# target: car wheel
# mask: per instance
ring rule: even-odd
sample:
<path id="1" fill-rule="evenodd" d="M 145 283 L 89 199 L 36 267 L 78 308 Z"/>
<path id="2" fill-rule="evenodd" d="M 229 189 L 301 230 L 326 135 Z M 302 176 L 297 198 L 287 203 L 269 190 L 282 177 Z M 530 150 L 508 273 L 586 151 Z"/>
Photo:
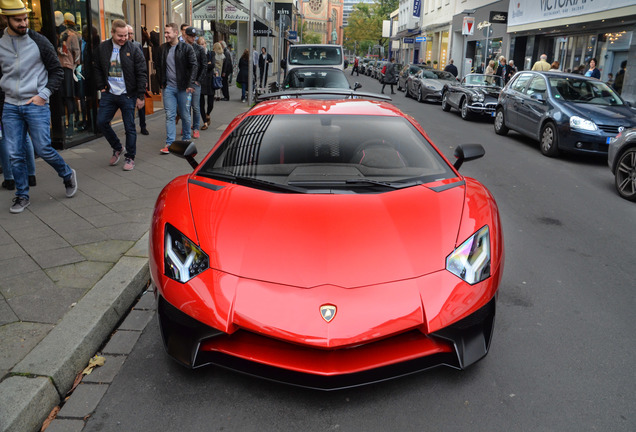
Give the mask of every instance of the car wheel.
<path id="1" fill-rule="evenodd" d="M 417 99 L 417 101 L 420 103 L 422 103 L 424 98 L 423 97 L 422 91 L 420 87 L 418 90 Z"/>
<path id="2" fill-rule="evenodd" d="M 470 120 L 471 114 L 468 108 L 467 97 L 466 97 L 462 99 L 460 107 L 461 115 L 462 119 L 466 120 Z"/>
<path id="3" fill-rule="evenodd" d="M 630 148 L 620 158 L 616 166 L 615 180 L 615 184 L 618 194 L 623 198 L 632 201 L 636 201 L 636 148 Z"/>
<path id="4" fill-rule="evenodd" d="M 494 127 L 496 134 L 501 135 L 505 135 L 509 132 L 509 128 L 505 125 L 505 120 L 504 115 L 503 108 L 498 108 L 496 112 L 494 123 Z"/>
<path id="5" fill-rule="evenodd" d="M 548 121 L 543 127 L 541 131 L 540 140 L 540 150 L 545 156 L 552 157 L 558 156 L 559 152 L 558 145 L 558 137 L 556 128 L 554 124 Z"/>
<path id="6" fill-rule="evenodd" d="M 448 112 L 451 110 L 451 107 L 448 102 L 448 92 L 444 92 L 442 96 L 442 102 L 441 106 L 443 111 Z"/>

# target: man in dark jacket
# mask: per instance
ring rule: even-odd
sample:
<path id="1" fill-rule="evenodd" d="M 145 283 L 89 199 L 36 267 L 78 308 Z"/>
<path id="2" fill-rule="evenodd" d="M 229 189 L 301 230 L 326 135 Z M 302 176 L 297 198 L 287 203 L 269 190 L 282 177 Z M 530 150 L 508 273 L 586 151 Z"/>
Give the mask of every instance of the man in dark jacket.
<path id="1" fill-rule="evenodd" d="M 201 84 L 202 80 L 205 76 L 205 70 L 207 66 L 207 57 L 204 48 L 195 43 L 195 39 L 199 33 L 199 37 L 203 37 L 203 34 L 194 27 L 187 27 L 185 30 L 185 42 L 191 46 L 194 50 L 197 61 L 197 75 L 194 84 L 194 90 L 191 103 L 192 110 L 193 136 L 196 139 L 200 137 L 200 125 L 201 119 L 200 102 L 202 85 Z"/>
<path id="2" fill-rule="evenodd" d="M 121 142 L 112 128 L 110 123 L 118 109 L 121 111 L 126 137 L 126 148 L 124 170 L 129 171 L 133 169 L 136 152 L 136 130 L 134 118 L 135 110 L 145 106 L 145 90 L 147 78 L 145 58 L 141 49 L 128 40 L 127 24 L 122 19 L 117 19 L 112 22 L 111 29 L 111 38 L 99 44 L 95 55 L 94 66 L 96 86 L 101 92 L 97 121 L 97 126 L 102 132 L 112 148 L 112 155 L 109 162 L 110 166 L 115 166 L 119 161 L 123 150 Z"/>
<path id="3" fill-rule="evenodd" d="M 68 199 L 77 193 L 77 179 L 75 170 L 69 167 L 57 151 L 52 148 L 50 134 L 51 113 L 48 105 L 49 98 L 59 87 L 63 78 L 63 71 L 54 48 L 47 38 L 29 28 L 28 12 L 32 12 L 19 0 L 0 2 L 1 13 L 7 17 L 8 25 L 5 32 L 0 32 L 0 91 L 4 97 L 4 104 L 2 118 L 5 140 L 4 145 L 8 146 L 12 171 L 15 179 L 16 195 L 10 208 L 10 213 L 20 213 L 30 205 L 29 194 L 29 186 L 25 154 L 26 137 L 28 131 L 37 154 L 53 168 L 63 180 Z"/>
<path id="4" fill-rule="evenodd" d="M 198 71 L 197 62 L 193 48 L 184 42 L 179 41 L 179 26 L 175 23 L 170 23 L 165 26 L 164 37 L 166 41 L 161 47 L 160 62 L 157 69 L 160 85 L 163 90 L 162 96 L 166 118 L 166 146 L 159 151 L 163 154 L 169 154 L 168 146 L 176 139 L 176 115 L 178 110 L 182 122 L 182 140 L 191 140 L 191 120 L 190 111 L 191 99 Z"/>
<path id="5" fill-rule="evenodd" d="M 222 92 L 224 101 L 229 101 L 229 81 L 233 72 L 233 65 L 231 52 L 228 48 L 226 41 L 220 41 L 224 51 L 224 57 L 222 69 Z"/>
<path id="6" fill-rule="evenodd" d="M 458 73 L 458 69 L 457 68 L 454 64 L 454 60 L 452 59 L 450 59 L 449 64 L 445 67 L 444 71 L 451 73 L 454 77 L 457 77 Z"/>
<path id="7" fill-rule="evenodd" d="M 145 135 L 149 135 L 149 132 L 146 127 L 146 120 L 145 107 L 143 107 L 138 109 L 138 114 L 140 129 L 141 134 Z M 135 35 L 134 34 L 134 30 L 131 25 L 128 24 L 127 27 L 129 42 L 140 49 L 143 53 L 143 48 L 142 44 L 134 40 Z M 148 66 L 148 61 L 146 58 L 146 66 Z M 146 89 L 148 88 L 148 84 L 146 84 Z"/>

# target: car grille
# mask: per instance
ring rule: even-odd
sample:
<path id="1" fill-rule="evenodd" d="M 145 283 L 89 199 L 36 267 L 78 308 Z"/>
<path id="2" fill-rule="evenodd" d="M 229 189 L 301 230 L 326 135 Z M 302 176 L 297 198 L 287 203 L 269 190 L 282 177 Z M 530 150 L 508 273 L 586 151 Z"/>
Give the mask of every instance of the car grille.
<path id="1" fill-rule="evenodd" d="M 597 127 L 604 132 L 610 134 L 618 134 L 619 130 L 619 126 L 609 125 L 598 125 L 597 123 Z"/>

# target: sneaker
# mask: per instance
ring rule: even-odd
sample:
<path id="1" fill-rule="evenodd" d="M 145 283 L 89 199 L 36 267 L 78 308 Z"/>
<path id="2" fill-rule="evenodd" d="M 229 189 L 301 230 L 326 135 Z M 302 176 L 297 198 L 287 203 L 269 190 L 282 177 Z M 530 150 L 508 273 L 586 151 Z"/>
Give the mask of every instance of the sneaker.
<path id="1" fill-rule="evenodd" d="M 72 173 L 69 179 L 65 180 L 64 181 L 64 185 L 66 189 L 66 194 L 67 198 L 71 198 L 72 197 L 76 194 L 77 190 L 77 182 L 76 171 L 72 168 Z"/>
<path id="2" fill-rule="evenodd" d="M 123 169 L 125 171 L 130 171 L 134 169 L 135 164 L 133 159 L 127 158 L 126 157 L 125 162 Z"/>
<path id="3" fill-rule="evenodd" d="M 114 151 L 109 163 L 111 167 L 117 165 L 120 159 L 121 155 L 121 150 L 117 151 Z"/>
<path id="4" fill-rule="evenodd" d="M 201 130 L 207 130 L 209 126 L 207 122 L 205 122 L 201 128 Z"/>
<path id="5" fill-rule="evenodd" d="M 164 148 L 160 149 L 160 153 L 163 154 L 169 154 L 169 145 L 166 145 Z"/>
<path id="6" fill-rule="evenodd" d="M 15 180 L 4 180 L 2 183 L 2 187 L 8 190 L 14 190 L 15 188 Z"/>
<path id="7" fill-rule="evenodd" d="M 20 213 L 24 211 L 24 209 L 30 205 L 30 203 L 29 199 L 21 196 L 16 196 L 13 200 L 13 204 L 10 208 L 10 212 L 13 213 Z"/>
<path id="8" fill-rule="evenodd" d="M 29 175 L 28 178 L 28 183 L 30 187 L 33 187 L 37 185 L 36 175 Z"/>
<path id="9" fill-rule="evenodd" d="M 140 132 L 143 135 L 149 135 L 149 131 L 145 128 L 142 128 Z"/>
<path id="10" fill-rule="evenodd" d="M 194 130 L 193 133 L 193 137 L 194 139 L 198 139 L 200 136 L 200 132 L 198 130 Z"/>

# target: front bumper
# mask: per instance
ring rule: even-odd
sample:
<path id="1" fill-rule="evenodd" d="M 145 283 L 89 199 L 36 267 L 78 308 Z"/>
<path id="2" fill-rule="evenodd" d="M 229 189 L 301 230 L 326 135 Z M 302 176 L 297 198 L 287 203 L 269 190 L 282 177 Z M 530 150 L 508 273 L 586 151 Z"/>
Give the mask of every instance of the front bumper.
<path id="1" fill-rule="evenodd" d="M 493 116 L 496 110 L 496 102 L 480 103 L 482 102 L 474 102 L 470 104 L 469 103 L 468 108 L 471 112 L 483 115 Z"/>
<path id="2" fill-rule="evenodd" d="M 601 129 L 596 131 L 584 132 L 572 129 L 567 125 L 563 125 L 559 132 L 559 141 L 558 145 L 561 150 L 584 153 L 600 154 L 607 155 L 609 148 L 609 143 L 611 138 L 615 138 L 618 132 L 607 132 Z"/>
<path id="3" fill-rule="evenodd" d="M 336 349 L 321 349 L 283 341 L 241 329 L 231 334 L 210 327 L 190 317 L 169 303 L 160 295 L 158 299 L 158 310 L 159 322 L 164 345 L 168 354 L 184 366 L 192 368 L 213 364 L 241 372 L 284 383 L 322 390 L 334 390 L 362 385 L 398 377 L 439 366 L 447 366 L 458 369 L 464 369 L 484 357 L 489 349 L 494 325 L 496 296 L 480 309 L 463 319 L 429 335 L 414 329 L 383 339 L 351 347 Z"/>

